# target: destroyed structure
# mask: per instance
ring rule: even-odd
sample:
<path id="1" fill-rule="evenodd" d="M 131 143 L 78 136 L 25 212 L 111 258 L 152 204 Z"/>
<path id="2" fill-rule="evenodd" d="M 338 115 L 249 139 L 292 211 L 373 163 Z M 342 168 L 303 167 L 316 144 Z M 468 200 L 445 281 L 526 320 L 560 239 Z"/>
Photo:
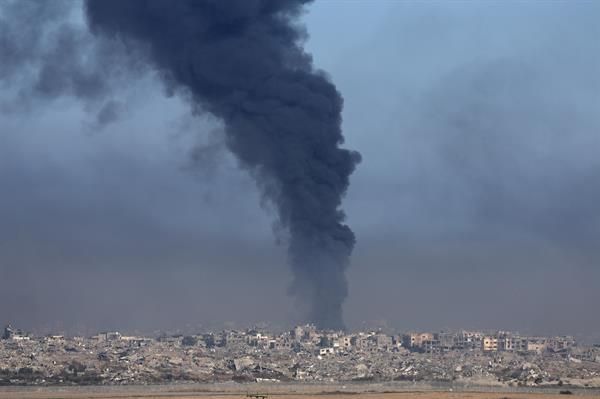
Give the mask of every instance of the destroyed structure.
<path id="1" fill-rule="evenodd" d="M 305 325 L 279 335 L 255 329 L 240 331 L 231 330 L 187 336 L 175 335 L 153 338 L 122 335 L 115 331 L 84 338 L 55 335 L 34 337 L 7 326 L 0 341 L 0 385 L 109 384 L 142 384 L 180 382 L 312 382 L 331 383 L 404 381 L 409 382 L 425 381 L 458 386 L 596 387 L 600 387 L 600 345 L 586 347 L 577 344 L 572 337 L 529 337 L 507 332 L 487 333 L 466 331 L 432 333 L 426 332 L 391 335 L 380 332 L 362 332 L 350 333 L 316 330 L 314 326 Z"/>

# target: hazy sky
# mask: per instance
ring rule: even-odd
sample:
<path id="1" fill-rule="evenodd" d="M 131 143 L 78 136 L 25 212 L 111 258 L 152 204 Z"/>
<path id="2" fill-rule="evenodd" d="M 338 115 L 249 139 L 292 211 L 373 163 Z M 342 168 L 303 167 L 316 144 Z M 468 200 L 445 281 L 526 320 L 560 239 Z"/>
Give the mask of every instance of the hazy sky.
<path id="1" fill-rule="evenodd" d="M 600 4 L 591 1 L 469 2 L 427 2 L 323 0 L 309 6 L 304 18 L 310 38 L 305 45 L 319 68 L 326 70 L 345 98 L 344 125 L 347 147 L 361 151 L 364 159 L 353 178 L 344 207 L 358 240 L 349 274 L 350 294 L 344 310 L 350 328 L 384 324 L 401 329 L 500 328 L 531 332 L 600 335 L 600 247 L 600 73 Z M 189 105 L 175 96 L 168 96 L 152 72 L 139 65 L 139 74 L 120 76 L 116 87 L 89 92 L 53 90 L 52 79 L 40 83 L 38 66 L 47 63 L 60 36 L 55 27 L 8 21 L 10 1 L 0 2 L 0 247 L 0 321 L 37 330 L 154 329 L 192 328 L 232 321 L 241 326 L 264 320 L 286 325 L 296 321 L 293 301 L 285 294 L 291 278 L 285 261 L 285 247 L 277 244 L 273 231 L 273 211 L 263 204 L 253 181 L 224 149 L 219 121 L 209 115 L 190 113 Z M 11 41 L 23 42 L 34 36 L 36 53 L 9 51 Z M 55 6 L 42 17 L 60 22 L 69 10 Z M 80 2 L 66 18 L 76 28 L 81 22 Z M 73 30 L 66 35 L 86 44 L 86 31 Z M 61 58 L 55 67 L 68 74 L 68 59 Z"/>

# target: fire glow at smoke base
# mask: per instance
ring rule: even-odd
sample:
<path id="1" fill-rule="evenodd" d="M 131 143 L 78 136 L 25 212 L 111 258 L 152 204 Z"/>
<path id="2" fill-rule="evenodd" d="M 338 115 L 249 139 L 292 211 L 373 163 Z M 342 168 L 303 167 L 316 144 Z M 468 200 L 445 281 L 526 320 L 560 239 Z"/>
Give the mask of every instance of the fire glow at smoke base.
<path id="1" fill-rule="evenodd" d="M 203 109 L 224 121 L 228 148 L 255 178 L 262 193 L 277 209 L 279 223 L 289 231 L 289 261 L 294 278 L 289 291 L 305 309 L 304 318 L 322 328 L 343 328 L 342 306 L 348 292 L 345 274 L 355 241 L 354 234 L 344 222 L 345 216 L 340 206 L 349 184 L 349 177 L 360 160 L 360 154 L 342 148 L 341 115 L 343 100 L 333 84 L 321 72 L 314 69 L 311 57 L 300 47 L 305 32 L 296 24 L 306 0 L 220 0 L 190 1 L 136 0 L 120 1 L 86 0 L 87 17 L 94 34 L 115 38 L 141 50 L 151 65 L 157 69 L 170 89 L 183 93 L 193 101 L 193 107 Z"/>

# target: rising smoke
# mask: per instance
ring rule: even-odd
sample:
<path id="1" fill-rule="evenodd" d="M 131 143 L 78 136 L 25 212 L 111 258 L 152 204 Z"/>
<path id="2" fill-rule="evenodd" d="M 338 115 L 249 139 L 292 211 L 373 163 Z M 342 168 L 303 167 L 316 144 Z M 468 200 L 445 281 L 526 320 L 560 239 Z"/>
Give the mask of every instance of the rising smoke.
<path id="1" fill-rule="evenodd" d="M 135 63 L 138 58 L 126 53 L 131 49 L 126 49 L 119 43 L 100 39 L 92 35 L 80 22 L 81 17 L 71 1 L 65 0 L 42 1 L 38 0 L 4 0 L 0 6 L 0 88 L 14 91 L 12 96 L 0 102 L 0 112 L 11 112 L 28 110 L 34 101 L 51 100 L 65 96 L 75 97 L 83 102 L 88 111 L 95 114 L 94 127 L 103 127 L 118 119 L 122 104 L 112 97 L 123 80 L 132 82 L 146 67 Z"/>
<path id="2" fill-rule="evenodd" d="M 276 208 L 280 225 L 289 232 L 289 260 L 294 278 L 289 292 L 298 299 L 305 319 L 323 328 L 343 328 L 342 306 L 347 294 L 346 270 L 355 240 L 354 234 L 344 222 L 345 216 L 340 206 L 349 184 L 349 178 L 361 156 L 357 153 L 339 147 L 344 141 L 341 130 L 342 97 L 323 72 L 314 69 L 310 56 L 301 47 L 305 33 L 296 23 L 306 0 L 249 0 L 227 1 L 217 0 L 168 2 L 160 0 L 137 0 L 121 1 L 87 0 L 86 11 L 92 31 L 100 37 L 114 38 L 144 51 L 147 59 L 159 72 L 170 89 L 189 98 L 194 106 L 221 118 L 225 126 L 227 146 L 245 168 L 254 176 L 263 195 Z"/>

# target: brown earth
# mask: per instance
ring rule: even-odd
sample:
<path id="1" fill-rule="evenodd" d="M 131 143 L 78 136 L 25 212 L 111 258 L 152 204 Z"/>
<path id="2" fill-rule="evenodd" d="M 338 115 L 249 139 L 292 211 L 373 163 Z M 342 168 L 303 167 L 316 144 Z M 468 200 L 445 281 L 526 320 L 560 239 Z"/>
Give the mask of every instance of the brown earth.
<path id="1" fill-rule="evenodd" d="M 204 392 L 181 388 L 147 387 L 123 388 L 114 387 L 107 389 L 103 387 L 93 388 L 32 388 L 22 389 L 5 387 L 0 392 L 0 399 L 147 399 L 247 399 L 245 392 L 219 394 L 212 392 Z M 296 393 L 288 394 L 281 392 L 269 395 L 267 399 L 381 399 L 549 399 L 568 398 L 569 396 L 557 393 L 536 393 L 526 392 L 522 393 L 504 392 L 452 392 L 430 391 L 428 392 L 386 392 L 378 393 L 362 392 L 347 392 L 339 393 L 333 392 L 300 394 Z M 589 398 L 600 398 L 599 393 L 573 391 L 576 396 L 582 394 Z"/>

